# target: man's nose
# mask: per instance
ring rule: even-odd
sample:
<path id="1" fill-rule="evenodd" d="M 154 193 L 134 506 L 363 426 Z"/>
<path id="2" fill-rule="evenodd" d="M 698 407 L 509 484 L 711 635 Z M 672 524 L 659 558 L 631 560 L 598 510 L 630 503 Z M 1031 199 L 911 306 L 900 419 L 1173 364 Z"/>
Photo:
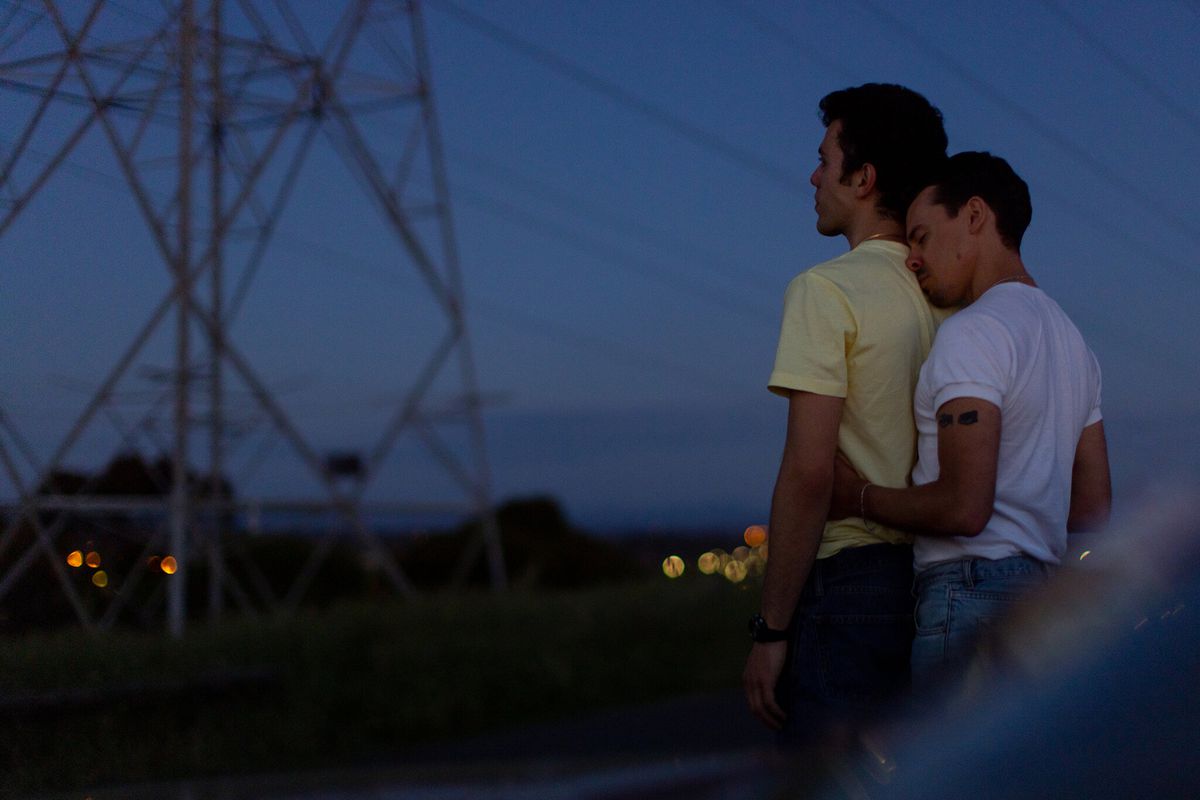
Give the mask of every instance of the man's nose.
<path id="1" fill-rule="evenodd" d="M 923 263 L 919 257 L 919 256 L 911 252 L 906 260 L 906 267 L 911 271 L 915 273 L 919 270 Z"/>

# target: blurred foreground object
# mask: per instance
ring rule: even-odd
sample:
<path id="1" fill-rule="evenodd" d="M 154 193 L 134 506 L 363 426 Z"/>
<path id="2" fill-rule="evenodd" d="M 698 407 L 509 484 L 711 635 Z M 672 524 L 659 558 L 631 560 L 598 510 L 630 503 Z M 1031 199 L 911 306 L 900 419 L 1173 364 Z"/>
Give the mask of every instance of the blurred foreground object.
<path id="1" fill-rule="evenodd" d="M 1031 596 L 1028 606 L 998 627 L 971 671 L 967 694 L 946 713 L 926 717 L 897 729 L 877 732 L 862 759 L 847 763 L 823 797 L 920 798 L 1052 798 L 1143 797 L 1168 798 L 1200 796 L 1200 774 L 1193 769 L 1200 721 L 1200 696 L 1196 684 L 1200 655 L 1200 492 L 1189 486 L 1152 499 L 1096 540 L 1086 560 L 1069 560 L 1051 582 Z"/>

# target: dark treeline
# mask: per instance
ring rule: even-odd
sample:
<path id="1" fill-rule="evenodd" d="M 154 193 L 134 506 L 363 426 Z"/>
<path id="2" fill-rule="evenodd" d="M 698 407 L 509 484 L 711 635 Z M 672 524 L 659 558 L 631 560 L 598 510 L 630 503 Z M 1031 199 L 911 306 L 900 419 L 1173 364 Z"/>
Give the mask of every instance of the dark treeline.
<path id="1" fill-rule="evenodd" d="M 151 630 L 162 627 L 167 583 L 182 576 L 162 569 L 169 556 L 166 517 L 161 508 L 136 512 L 42 511 L 37 517 L 43 532 L 50 538 L 54 564 L 44 545 L 0 599 L 0 634 L 78 624 L 78 616 L 58 574 L 62 572 L 89 615 L 97 620 L 118 603 L 117 625 Z M 239 528 L 234 515 L 199 515 L 195 518 L 192 550 L 184 571 L 189 616 L 199 619 L 208 614 L 210 571 L 207 542 L 217 535 L 224 555 L 223 568 L 237 592 L 226 591 L 223 606 L 233 614 L 245 609 L 268 610 L 287 596 L 315 549 L 335 539 L 300 603 L 306 607 L 325 607 L 338 601 L 391 596 L 396 592 L 380 564 L 381 553 L 371 553 L 360 538 L 345 530 L 313 535 L 312 531 L 284 531 L 255 535 Z M 516 590 L 570 589 L 632 579 L 647 573 L 647 563 L 626 545 L 599 539 L 573 527 L 554 498 L 538 496 L 509 500 L 495 510 L 509 584 Z M 483 589 L 490 581 L 479 538 L 480 521 L 470 518 L 454 529 L 379 538 L 386 559 L 391 557 L 418 590 Z M 111 497 L 166 497 L 173 482 L 170 459 L 148 461 L 133 452 L 118 455 L 96 473 L 63 470 L 52 473 L 37 489 L 39 495 Z M 13 527 L 11 540 L 0 553 L 0 576 L 8 573 L 31 548 L 39 548 L 35 527 L 28 517 Z M 190 470 L 186 480 L 193 499 L 213 498 L 213 480 Z M 232 500 L 235 491 L 228 480 L 219 481 L 220 500 Z M 470 563 L 461 568 L 464 553 L 470 554 Z"/>

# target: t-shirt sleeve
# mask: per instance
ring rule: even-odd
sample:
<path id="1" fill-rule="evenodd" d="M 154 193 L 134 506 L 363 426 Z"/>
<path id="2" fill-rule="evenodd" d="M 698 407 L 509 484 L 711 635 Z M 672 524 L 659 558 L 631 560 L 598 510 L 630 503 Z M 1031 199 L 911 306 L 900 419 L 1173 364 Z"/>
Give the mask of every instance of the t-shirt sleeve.
<path id="1" fill-rule="evenodd" d="M 810 271 L 797 276 L 790 284 L 786 293 L 781 330 L 774 367 L 767 386 L 775 393 L 786 394 L 787 390 L 811 392 L 828 396 L 845 397 L 847 393 L 847 353 L 856 335 L 857 325 L 845 295 L 833 282 Z"/>
<path id="2" fill-rule="evenodd" d="M 972 319 L 953 317 L 945 322 L 939 330 L 929 357 L 929 368 L 934 397 L 933 409 L 938 409 L 950 400 L 967 397 L 979 398 L 1001 408 L 1014 378 L 1015 352 L 1007 331 L 984 317 Z"/>
<path id="3" fill-rule="evenodd" d="M 1094 353 L 1089 351 L 1095 376 L 1095 391 L 1091 409 L 1090 409 L 1085 426 L 1086 427 L 1094 424 L 1102 420 L 1101 405 L 1101 401 L 1102 375 L 1098 361 Z"/>

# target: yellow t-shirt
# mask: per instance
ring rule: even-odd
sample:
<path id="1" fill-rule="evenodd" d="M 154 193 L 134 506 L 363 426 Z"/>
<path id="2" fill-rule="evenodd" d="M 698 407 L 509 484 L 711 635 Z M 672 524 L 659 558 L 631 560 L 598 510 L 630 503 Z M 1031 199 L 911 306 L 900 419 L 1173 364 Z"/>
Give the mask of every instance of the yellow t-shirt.
<path id="1" fill-rule="evenodd" d="M 905 266 L 906 246 L 874 239 L 837 258 L 818 265 L 794 278 L 788 287 L 777 354 L 769 385 L 772 391 L 786 396 L 789 389 L 845 398 L 837 445 L 864 478 L 880 486 L 906 487 L 916 458 L 916 433 L 913 412 L 913 396 L 919 370 L 930 350 L 938 323 L 946 314 L 929 306 L 914 276 Z M 854 517 L 826 523 L 817 558 L 826 558 L 845 548 L 885 542 L 900 543 L 912 541 L 908 534 Z"/>

